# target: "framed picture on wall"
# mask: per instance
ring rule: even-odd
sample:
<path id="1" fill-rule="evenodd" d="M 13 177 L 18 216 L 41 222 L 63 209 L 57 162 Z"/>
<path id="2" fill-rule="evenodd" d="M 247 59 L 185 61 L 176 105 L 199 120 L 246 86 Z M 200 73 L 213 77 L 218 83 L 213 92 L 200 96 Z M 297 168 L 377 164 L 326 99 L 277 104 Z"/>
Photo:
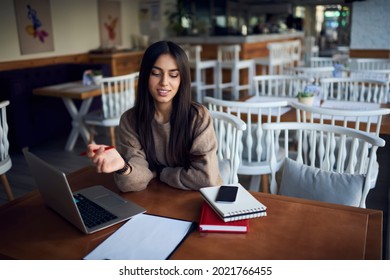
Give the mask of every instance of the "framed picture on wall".
<path id="1" fill-rule="evenodd" d="M 40 52 L 45 52 L 54 51 L 54 45 L 51 15 L 50 4 L 50 0 L 14 0 L 15 13 L 21 54 L 30 54 Z"/>
<path id="2" fill-rule="evenodd" d="M 99 25 L 101 45 L 102 48 L 113 48 L 122 45 L 121 14 L 121 3 L 118 1 L 103 0 L 99 0 L 98 3 Z"/>

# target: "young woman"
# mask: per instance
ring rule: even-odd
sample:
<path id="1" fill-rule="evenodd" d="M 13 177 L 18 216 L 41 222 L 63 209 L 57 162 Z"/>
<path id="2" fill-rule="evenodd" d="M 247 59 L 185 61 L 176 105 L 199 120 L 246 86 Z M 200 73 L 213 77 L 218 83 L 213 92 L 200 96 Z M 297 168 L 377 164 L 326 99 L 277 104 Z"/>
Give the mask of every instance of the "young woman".
<path id="1" fill-rule="evenodd" d="M 159 176 L 160 180 L 173 187 L 188 190 L 198 190 L 203 187 L 223 184 L 219 172 L 217 154 L 216 156 L 217 143 L 211 118 L 207 109 L 202 105 L 191 101 L 190 71 L 188 59 L 184 51 L 175 43 L 167 41 L 158 41 L 147 48 L 141 62 L 135 106 L 122 115 L 119 128 L 119 145 L 114 149 L 105 150 L 105 145 L 88 144 L 88 156 L 96 166 L 97 172 L 115 172 L 114 179 L 120 191 L 137 191 L 145 189 L 152 178 Z"/>

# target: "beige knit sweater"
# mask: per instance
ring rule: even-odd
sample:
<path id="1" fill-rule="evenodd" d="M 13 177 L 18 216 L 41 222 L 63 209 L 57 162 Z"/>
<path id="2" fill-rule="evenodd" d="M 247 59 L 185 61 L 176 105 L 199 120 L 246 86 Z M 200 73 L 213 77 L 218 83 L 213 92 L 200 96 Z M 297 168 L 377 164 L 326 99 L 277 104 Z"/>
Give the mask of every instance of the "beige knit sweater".
<path id="1" fill-rule="evenodd" d="M 223 184 L 219 172 L 217 154 L 217 143 L 211 117 L 207 109 L 204 106 L 204 110 L 200 110 L 200 116 L 203 120 L 202 125 L 195 130 L 195 138 L 191 150 L 191 154 L 204 154 L 203 158 L 195 160 L 191 163 L 191 167 L 187 170 L 181 167 L 173 167 L 172 159 L 168 151 L 168 145 L 170 133 L 170 123 L 161 124 L 154 120 L 152 124 L 155 145 L 156 155 L 159 164 L 166 166 L 160 174 L 160 180 L 173 187 L 186 190 L 198 190 L 203 187 Z M 119 128 L 119 144 L 117 148 L 120 153 L 129 159 L 129 163 L 132 169 L 130 175 L 121 175 L 115 174 L 114 179 L 119 189 L 124 192 L 131 191 L 139 191 L 145 189 L 152 178 L 156 177 L 156 173 L 151 171 L 148 167 L 148 163 L 146 159 L 146 155 L 141 147 L 135 128 L 134 110 L 130 109 L 122 115 Z"/>

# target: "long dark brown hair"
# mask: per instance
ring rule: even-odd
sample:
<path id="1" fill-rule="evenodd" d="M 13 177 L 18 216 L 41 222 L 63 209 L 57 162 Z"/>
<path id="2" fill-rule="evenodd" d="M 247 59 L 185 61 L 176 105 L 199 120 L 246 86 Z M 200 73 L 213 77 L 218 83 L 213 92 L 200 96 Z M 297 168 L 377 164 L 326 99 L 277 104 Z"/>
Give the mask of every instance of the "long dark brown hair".
<path id="1" fill-rule="evenodd" d="M 172 112 L 170 118 L 171 129 L 168 150 L 176 165 L 188 169 L 190 166 L 191 159 L 199 157 L 202 155 L 191 155 L 190 151 L 194 137 L 193 133 L 192 124 L 198 125 L 200 120 L 199 115 L 199 111 L 202 107 L 198 104 L 192 101 L 191 94 L 191 79 L 188 59 L 184 51 L 175 43 L 168 41 L 158 41 L 148 47 L 143 56 L 140 68 L 136 100 L 134 105 L 137 120 L 136 127 L 141 145 L 145 152 L 150 170 L 157 170 L 158 165 L 157 161 L 153 135 L 151 126 L 155 113 L 155 107 L 154 100 L 149 91 L 148 83 L 152 68 L 159 57 L 163 54 L 169 54 L 175 58 L 180 74 L 181 81 L 178 91 L 173 100 Z"/>

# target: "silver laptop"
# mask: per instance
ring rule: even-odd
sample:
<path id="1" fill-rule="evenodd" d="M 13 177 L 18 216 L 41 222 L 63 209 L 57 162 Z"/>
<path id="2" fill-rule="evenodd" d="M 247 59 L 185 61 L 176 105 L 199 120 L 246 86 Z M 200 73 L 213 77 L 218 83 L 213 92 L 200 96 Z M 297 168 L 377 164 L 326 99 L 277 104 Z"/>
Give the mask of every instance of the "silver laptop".
<path id="1" fill-rule="evenodd" d="M 85 233 L 89 234 L 113 225 L 125 220 L 129 219 L 135 215 L 146 212 L 145 209 L 130 201 L 124 199 L 115 193 L 100 185 L 89 187 L 72 193 L 65 174 L 30 152 L 25 148 L 23 152 L 36 183 L 45 203 L 51 208 L 75 226 Z"/>

